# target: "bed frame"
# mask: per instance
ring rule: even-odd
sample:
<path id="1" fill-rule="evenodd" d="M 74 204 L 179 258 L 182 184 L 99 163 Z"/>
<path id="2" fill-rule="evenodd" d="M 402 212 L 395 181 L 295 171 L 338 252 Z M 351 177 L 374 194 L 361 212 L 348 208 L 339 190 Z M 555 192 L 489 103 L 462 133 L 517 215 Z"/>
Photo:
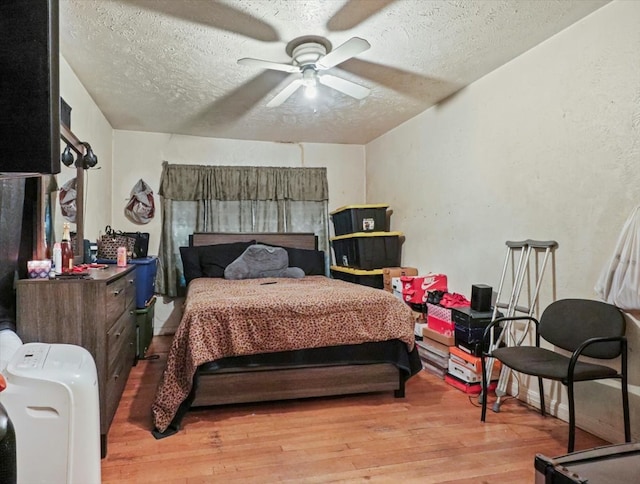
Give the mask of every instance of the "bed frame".
<path id="1" fill-rule="evenodd" d="M 393 391 L 396 398 L 404 397 L 405 389 L 405 377 L 396 366 L 386 363 L 371 364 L 277 368 L 231 368 L 211 373 L 198 371 L 195 394 L 191 403 L 192 407 L 226 404 L 256 402 L 374 392 Z M 317 237 L 311 233 L 194 233 L 190 238 L 190 245 L 197 246 L 255 240 L 260 243 L 305 249 L 317 249 Z"/>

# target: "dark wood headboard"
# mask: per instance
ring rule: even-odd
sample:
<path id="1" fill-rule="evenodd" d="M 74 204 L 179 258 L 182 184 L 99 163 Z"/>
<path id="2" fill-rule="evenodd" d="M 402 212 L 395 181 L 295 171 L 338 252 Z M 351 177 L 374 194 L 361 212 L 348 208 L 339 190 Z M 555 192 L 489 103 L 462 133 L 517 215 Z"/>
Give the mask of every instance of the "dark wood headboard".
<path id="1" fill-rule="evenodd" d="M 245 242 L 255 240 L 259 243 L 271 245 L 303 249 L 317 249 L 318 245 L 317 236 L 312 233 L 212 233 L 196 232 L 189 236 L 189 246 L 196 246 L 222 244 L 236 242 Z"/>

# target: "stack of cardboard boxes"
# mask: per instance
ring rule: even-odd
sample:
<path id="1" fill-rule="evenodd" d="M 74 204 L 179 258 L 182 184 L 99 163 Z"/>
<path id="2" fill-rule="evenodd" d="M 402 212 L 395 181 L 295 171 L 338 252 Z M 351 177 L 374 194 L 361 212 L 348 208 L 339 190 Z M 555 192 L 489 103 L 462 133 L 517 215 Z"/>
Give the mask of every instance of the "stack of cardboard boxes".
<path id="1" fill-rule="evenodd" d="M 422 327 L 422 341 L 417 341 L 419 353 L 424 356 L 423 365 L 426 370 L 436 375 L 455 387 L 469 394 L 480 394 L 482 379 L 481 358 L 484 330 L 491 321 L 493 314 L 490 305 L 490 299 L 484 298 L 482 307 L 477 306 L 474 297 L 470 303 L 463 296 L 453 297 L 447 293 L 438 301 L 433 301 L 434 298 L 426 298 L 434 302 L 426 302 L 426 325 Z M 489 389 L 493 388 L 499 375 L 499 365 L 494 365 Z M 497 328 L 494 339 L 500 334 Z M 443 358 L 446 353 L 447 359 Z"/>
<path id="2" fill-rule="evenodd" d="M 389 206 L 385 204 L 371 204 L 345 206 L 330 213 L 333 224 L 335 236 L 330 239 L 336 263 L 330 267 L 332 277 L 367 286 L 383 289 L 383 267 L 398 266 L 401 258 L 401 241 L 402 233 L 387 231 L 388 225 L 387 210 Z"/>
<path id="3" fill-rule="evenodd" d="M 449 347 L 454 345 L 454 339 L 452 334 L 445 334 L 429 329 L 427 322 L 427 299 L 430 291 L 447 291 L 447 276 L 442 274 L 436 274 L 418 275 L 418 269 L 411 267 L 392 267 L 383 269 L 384 288 L 409 305 L 414 311 L 416 342 L 424 369 L 443 379 L 448 369 Z"/>
<path id="4" fill-rule="evenodd" d="M 481 311 L 471 308 L 475 300 L 470 301 L 458 294 L 448 292 L 447 277 L 443 274 L 418 275 L 417 269 L 410 267 L 383 268 L 384 288 L 391 292 L 411 306 L 414 311 L 416 344 L 424 369 L 466 393 L 477 394 L 481 391 L 482 374 L 481 365 L 481 346 L 484 330 L 491 320 L 493 314 L 490 307 L 480 307 Z M 494 366 L 493 380 L 498 378 L 498 367 Z M 489 388 L 496 386 L 493 381 Z M 486 296 L 482 302 L 487 303 Z"/>

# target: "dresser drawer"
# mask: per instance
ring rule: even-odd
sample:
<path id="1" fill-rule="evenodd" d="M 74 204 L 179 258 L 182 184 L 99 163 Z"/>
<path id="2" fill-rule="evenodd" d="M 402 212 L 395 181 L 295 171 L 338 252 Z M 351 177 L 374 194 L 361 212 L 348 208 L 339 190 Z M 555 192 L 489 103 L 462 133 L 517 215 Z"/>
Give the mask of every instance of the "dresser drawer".
<path id="1" fill-rule="evenodd" d="M 127 297 L 128 277 L 125 276 L 120 278 L 105 286 L 106 314 L 106 327 L 109 328 L 121 315 L 127 306 Z"/>
<path id="2" fill-rule="evenodd" d="M 110 374 L 114 366 L 123 346 L 127 344 L 132 337 L 131 334 L 135 332 L 136 320 L 134 305 L 130 305 L 127 311 L 123 312 L 120 317 L 107 332 L 107 375 Z"/>
<path id="3" fill-rule="evenodd" d="M 135 328 L 128 327 L 127 331 L 123 334 L 118 347 L 118 352 L 112 360 L 110 356 L 110 363 L 108 367 L 106 386 L 106 394 L 104 403 L 105 407 L 105 415 L 110 422 L 117 409 L 122 392 L 125 386 L 132 366 L 135 358 Z"/>
<path id="4" fill-rule="evenodd" d="M 136 283 L 137 279 L 136 270 L 135 270 L 128 273 L 124 276 L 126 289 L 125 292 L 126 304 L 125 302 L 127 308 L 133 302 L 135 309 L 136 291 Z"/>

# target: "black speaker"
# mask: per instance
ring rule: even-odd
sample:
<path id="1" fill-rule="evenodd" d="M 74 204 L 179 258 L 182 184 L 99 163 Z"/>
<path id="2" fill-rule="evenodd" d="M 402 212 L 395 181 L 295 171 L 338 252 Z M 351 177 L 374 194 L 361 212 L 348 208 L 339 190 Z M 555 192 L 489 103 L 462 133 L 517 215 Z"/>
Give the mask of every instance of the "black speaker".
<path id="1" fill-rule="evenodd" d="M 491 310 L 492 294 L 492 287 L 487 285 L 481 284 L 472 285 L 471 304 L 471 309 L 477 311 L 486 312 Z"/>
<path id="2" fill-rule="evenodd" d="M 0 0 L 0 30 L 2 37 L 0 44 L 0 104 L 2 113 L 0 122 L 0 172 L 15 172 L 55 174 L 60 172 L 60 109 L 59 74 L 59 0 Z"/>

